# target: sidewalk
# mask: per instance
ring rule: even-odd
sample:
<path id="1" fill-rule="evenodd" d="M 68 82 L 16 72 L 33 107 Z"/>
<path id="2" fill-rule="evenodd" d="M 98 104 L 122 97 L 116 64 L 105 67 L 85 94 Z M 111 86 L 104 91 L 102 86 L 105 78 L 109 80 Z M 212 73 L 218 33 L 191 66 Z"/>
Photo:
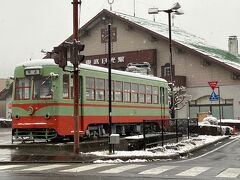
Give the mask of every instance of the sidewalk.
<path id="1" fill-rule="evenodd" d="M 73 153 L 73 143 L 47 144 L 11 144 L 11 135 L 8 130 L 0 130 L 1 135 L 0 146 L 0 151 L 1 155 L 0 159 L 0 163 L 34 163 L 38 162 L 45 163 L 62 163 L 66 162 L 73 163 L 83 163 L 107 161 L 123 162 L 127 162 L 136 161 L 136 159 L 141 159 L 141 161 L 150 161 L 158 159 L 176 159 L 198 150 L 205 147 L 218 142 L 223 141 L 229 138 L 229 136 L 204 136 L 192 137 L 189 139 L 184 139 L 178 143 L 174 143 L 165 145 L 164 147 L 160 146 L 146 149 L 146 151 L 142 150 L 134 151 L 117 151 L 113 154 L 109 154 L 108 150 L 102 151 L 98 151 L 86 153 L 81 152 L 77 155 Z"/>
<path id="2" fill-rule="evenodd" d="M 152 148 L 146 149 L 146 151 L 142 150 L 138 151 L 117 151 L 113 154 L 109 154 L 109 152 L 107 151 L 92 152 L 87 154 L 95 155 L 101 157 L 101 160 L 97 161 L 98 162 L 102 161 L 107 162 L 107 161 L 114 162 L 112 161 L 121 162 L 136 162 L 138 159 L 140 162 L 166 159 L 177 159 L 181 157 L 186 156 L 189 154 L 206 147 L 219 142 L 229 139 L 230 136 L 200 136 L 196 137 L 193 137 L 189 139 L 184 139 L 178 143 L 174 143 L 165 145 L 164 147 L 160 146 Z"/>

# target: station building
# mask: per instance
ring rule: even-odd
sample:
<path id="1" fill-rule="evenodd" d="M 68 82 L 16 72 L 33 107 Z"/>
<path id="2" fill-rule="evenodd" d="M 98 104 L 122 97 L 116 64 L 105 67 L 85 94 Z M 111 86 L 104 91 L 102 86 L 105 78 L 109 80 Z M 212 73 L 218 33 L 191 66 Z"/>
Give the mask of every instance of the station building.
<path id="1" fill-rule="evenodd" d="M 229 48 L 230 52 L 208 45 L 206 41 L 194 35 L 176 27 L 172 27 L 172 57 L 173 80 L 175 87 L 186 87 L 186 94 L 191 96 L 190 101 L 182 108 L 176 111 L 176 118 L 196 117 L 200 113 L 211 113 L 216 117 L 224 119 L 240 119 L 240 58 L 238 55 L 237 36 L 229 36 Z M 112 29 L 112 58 L 111 60 L 113 69 L 126 70 L 128 63 L 140 63 L 147 62 L 151 65 L 152 75 L 163 78 L 170 81 L 170 65 L 168 29 L 168 25 L 137 17 L 125 14 L 109 11 L 104 9 L 83 26 L 79 30 L 79 38 L 85 46 L 83 53 L 86 57 L 83 63 L 99 66 L 107 67 L 108 47 L 108 24 L 111 23 Z M 212 81 L 217 81 L 217 88 L 213 91 L 220 99 L 216 101 L 210 101 L 210 96 L 213 92 L 208 83 Z M 67 40 L 71 40 L 70 36 Z"/>

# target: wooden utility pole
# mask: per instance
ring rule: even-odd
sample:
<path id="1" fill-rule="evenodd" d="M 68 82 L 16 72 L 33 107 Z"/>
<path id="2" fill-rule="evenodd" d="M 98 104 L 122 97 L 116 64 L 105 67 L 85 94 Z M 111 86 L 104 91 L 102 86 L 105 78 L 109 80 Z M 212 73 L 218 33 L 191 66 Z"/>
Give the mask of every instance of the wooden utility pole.
<path id="1" fill-rule="evenodd" d="M 74 65 L 73 63 L 74 71 L 73 81 L 74 89 L 74 152 L 75 154 L 79 154 L 79 72 L 78 65 L 76 62 Z M 79 5 L 78 0 L 73 0 L 72 5 L 73 3 L 73 41 L 77 41 L 78 39 L 78 3 Z"/>

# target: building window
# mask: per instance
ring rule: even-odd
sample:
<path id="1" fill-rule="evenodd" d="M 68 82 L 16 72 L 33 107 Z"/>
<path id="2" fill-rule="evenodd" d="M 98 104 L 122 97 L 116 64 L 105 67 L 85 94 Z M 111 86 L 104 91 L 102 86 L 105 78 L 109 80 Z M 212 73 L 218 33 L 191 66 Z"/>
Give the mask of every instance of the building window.
<path id="1" fill-rule="evenodd" d="M 164 77 L 170 77 L 171 75 L 170 63 L 167 63 L 163 66 L 161 66 L 161 76 Z M 175 67 L 176 66 L 172 65 L 172 73 L 173 77 L 175 74 Z"/>
<path id="2" fill-rule="evenodd" d="M 101 43 L 107 43 L 108 41 L 108 30 L 106 27 L 105 29 L 101 29 Z M 111 30 L 112 34 L 111 38 L 112 36 L 112 42 L 116 42 L 117 40 L 117 28 L 116 27 L 112 27 L 112 32 Z"/>
<path id="3" fill-rule="evenodd" d="M 171 75 L 171 71 L 170 67 L 164 67 L 164 76 L 170 76 Z"/>

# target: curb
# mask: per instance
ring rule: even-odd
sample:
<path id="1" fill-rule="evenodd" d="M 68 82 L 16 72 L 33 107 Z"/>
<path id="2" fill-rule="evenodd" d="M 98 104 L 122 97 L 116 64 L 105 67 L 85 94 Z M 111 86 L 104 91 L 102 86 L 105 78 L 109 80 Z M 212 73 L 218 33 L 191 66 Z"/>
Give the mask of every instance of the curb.
<path id="1" fill-rule="evenodd" d="M 182 156 L 184 156 L 188 155 L 188 154 L 199 150 L 203 148 L 211 145 L 221 141 L 223 140 L 230 139 L 228 138 L 232 136 L 225 136 L 221 138 L 212 142 L 207 143 L 203 145 L 196 147 L 193 148 L 187 151 L 174 153 L 173 155 L 167 156 L 130 156 L 122 156 L 106 157 L 102 157 L 98 159 L 101 160 L 105 161 L 110 160 L 115 160 L 119 159 L 123 161 L 127 161 L 137 159 L 144 159 L 148 161 L 151 161 L 161 159 L 178 159 Z"/>
<path id="2" fill-rule="evenodd" d="M 179 153 L 175 153 L 171 155 L 161 156 L 122 156 L 106 157 L 102 157 L 97 160 L 107 161 L 110 160 L 115 160 L 119 159 L 123 161 L 129 161 L 137 159 L 144 159 L 148 161 L 151 161 L 159 159 L 166 159 L 164 160 L 171 159 L 175 159 L 179 158 Z M 94 162 L 93 160 L 92 162 Z"/>
<path id="3" fill-rule="evenodd" d="M 199 150 L 203 148 L 211 145 L 221 141 L 224 140 L 229 139 L 230 136 L 226 136 L 224 137 L 223 137 L 215 141 L 211 142 L 205 144 L 194 148 L 189 150 L 189 151 L 180 152 L 179 154 L 180 156 L 184 156 L 188 155 L 188 154 Z"/>

